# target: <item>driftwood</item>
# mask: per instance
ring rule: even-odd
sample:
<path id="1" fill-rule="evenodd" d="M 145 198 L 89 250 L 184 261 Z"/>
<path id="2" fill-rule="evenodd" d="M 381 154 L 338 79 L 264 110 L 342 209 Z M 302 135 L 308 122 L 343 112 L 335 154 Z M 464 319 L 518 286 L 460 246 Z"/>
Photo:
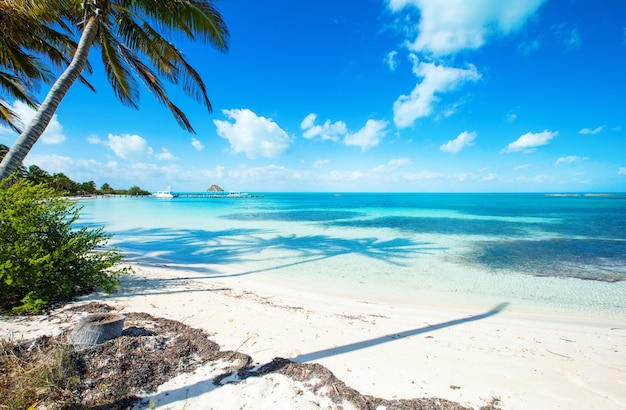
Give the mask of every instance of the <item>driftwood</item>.
<path id="1" fill-rule="evenodd" d="M 95 313 L 82 318 L 70 334 L 69 339 L 69 343 L 80 349 L 96 345 L 121 336 L 125 320 L 125 316 L 114 313 Z"/>

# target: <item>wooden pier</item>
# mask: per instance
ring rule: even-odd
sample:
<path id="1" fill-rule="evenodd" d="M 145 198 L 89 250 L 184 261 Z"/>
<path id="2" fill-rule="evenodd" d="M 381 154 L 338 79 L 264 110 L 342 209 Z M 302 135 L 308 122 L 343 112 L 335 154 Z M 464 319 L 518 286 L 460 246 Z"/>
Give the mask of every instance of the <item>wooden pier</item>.
<path id="1" fill-rule="evenodd" d="M 176 193 L 172 192 L 173 198 L 190 198 L 213 199 L 218 199 L 241 198 L 262 198 L 265 196 L 262 194 L 251 194 L 238 192 L 222 193 L 210 192 L 202 193 L 204 192 L 192 193 Z"/>

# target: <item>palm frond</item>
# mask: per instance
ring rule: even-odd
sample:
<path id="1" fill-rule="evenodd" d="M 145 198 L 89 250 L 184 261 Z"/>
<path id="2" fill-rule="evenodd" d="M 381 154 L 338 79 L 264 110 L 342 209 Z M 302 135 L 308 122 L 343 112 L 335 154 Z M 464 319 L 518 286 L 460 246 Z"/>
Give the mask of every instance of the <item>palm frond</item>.
<path id="1" fill-rule="evenodd" d="M 115 5 L 131 10 L 137 10 L 138 14 L 144 15 L 146 19 L 155 22 L 159 30 L 167 36 L 181 35 L 194 40 L 209 44 L 221 51 L 227 51 L 230 35 L 227 26 L 218 10 L 213 7 L 210 0 L 179 0 L 175 1 L 149 0 L 138 1 L 130 0 L 118 0 Z"/>
<path id="2" fill-rule="evenodd" d="M 102 59 L 108 79 L 113 89 L 115 94 L 123 104 L 138 109 L 139 93 L 137 84 L 127 64 L 125 58 L 119 53 L 123 48 L 117 40 L 103 27 L 101 27 L 100 44 L 102 51 Z"/>
<path id="3" fill-rule="evenodd" d="M 129 50 L 138 55 L 145 56 L 150 62 L 161 76 L 165 77 L 169 81 L 176 84 L 178 75 L 176 66 L 170 62 L 170 56 L 173 45 L 162 37 L 157 31 L 152 28 L 148 22 L 139 18 L 137 22 L 129 15 L 125 13 L 120 13 L 116 11 L 114 17 L 118 23 L 117 30 L 120 37 Z"/>
<path id="4" fill-rule="evenodd" d="M 121 51 L 125 59 L 142 81 L 147 88 L 159 102 L 167 106 L 180 126 L 188 132 L 196 133 L 183 111 L 171 102 L 163 86 L 158 77 L 151 69 L 132 53 L 132 51 L 122 46 Z"/>
<path id="5" fill-rule="evenodd" d="M 35 96 L 31 93 L 32 87 L 28 85 L 28 79 L 22 79 L 20 78 L 5 72 L 0 72 L 0 90 L 9 97 L 16 100 L 19 100 L 34 108 L 37 106 L 37 101 Z"/>
<path id="6" fill-rule="evenodd" d="M 23 124 L 21 122 L 19 117 L 10 107 L 4 99 L 0 99 L 0 124 L 7 126 L 15 132 L 19 134 L 21 132 Z"/>
<path id="7" fill-rule="evenodd" d="M 120 13 L 116 18 L 120 36 L 126 39 L 125 44 L 132 50 L 148 59 L 159 74 L 175 85 L 182 83 L 183 91 L 197 102 L 206 106 L 210 113 L 212 108 L 204 82 L 199 74 L 186 59 L 181 51 L 168 41 L 154 28 L 146 20 L 135 21 L 127 14 Z"/>

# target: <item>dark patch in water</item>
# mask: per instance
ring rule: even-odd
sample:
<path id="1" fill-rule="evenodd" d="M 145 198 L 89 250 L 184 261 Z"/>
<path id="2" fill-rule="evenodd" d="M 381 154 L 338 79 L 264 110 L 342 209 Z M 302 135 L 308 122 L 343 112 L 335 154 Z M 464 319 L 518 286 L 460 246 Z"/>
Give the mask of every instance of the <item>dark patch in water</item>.
<path id="1" fill-rule="evenodd" d="M 593 239 L 551 239 L 549 240 L 518 240 L 503 242 L 481 242 L 475 252 L 467 256 L 470 262 L 478 263 L 491 269 L 503 269 L 512 270 L 536 276 L 565 277 L 608 282 L 626 281 L 626 241 L 597 240 Z"/>
<path id="2" fill-rule="evenodd" d="M 320 210 L 307 210 L 305 211 L 291 211 L 269 212 L 257 212 L 235 213 L 222 216 L 222 219 L 245 221 L 276 221 L 299 222 L 323 222 L 355 218 L 364 215 L 358 212 L 350 211 Z"/>

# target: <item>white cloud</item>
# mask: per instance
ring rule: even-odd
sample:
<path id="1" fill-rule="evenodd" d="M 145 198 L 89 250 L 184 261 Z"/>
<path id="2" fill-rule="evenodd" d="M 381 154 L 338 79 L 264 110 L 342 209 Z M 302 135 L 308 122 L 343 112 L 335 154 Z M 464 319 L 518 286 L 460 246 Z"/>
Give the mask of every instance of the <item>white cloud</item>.
<path id="1" fill-rule="evenodd" d="M 394 72 L 396 69 L 398 65 L 397 56 L 398 52 L 396 51 L 392 51 L 388 53 L 386 58 L 385 61 L 391 71 Z"/>
<path id="2" fill-rule="evenodd" d="M 509 123 L 513 123 L 518 117 L 518 115 L 514 113 L 508 113 L 505 117 L 505 122 Z"/>
<path id="3" fill-rule="evenodd" d="M 234 120 L 234 124 L 228 121 L 214 120 L 218 135 L 223 138 L 229 141 L 232 152 L 236 154 L 243 153 L 250 159 L 255 159 L 261 157 L 277 157 L 286 151 L 291 144 L 291 140 L 288 134 L 277 125 L 273 120 L 257 115 L 249 109 L 234 109 L 221 111 L 230 119 Z"/>
<path id="4" fill-rule="evenodd" d="M 192 138 L 191 145 L 192 145 L 194 149 L 198 151 L 202 151 L 205 147 L 199 140 L 193 137 Z"/>
<path id="5" fill-rule="evenodd" d="M 65 141 L 66 137 L 63 132 L 63 127 L 58 120 L 57 116 L 55 113 L 39 140 L 44 144 L 59 144 Z M 28 125 L 36 115 L 36 111 L 24 103 L 16 100 L 13 104 L 12 109 L 17 115 L 20 118 L 23 125 Z M 14 131 L 4 127 L 0 127 L 0 135 L 9 135 L 14 134 Z"/>
<path id="6" fill-rule="evenodd" d="M 312 128 L 314 125 L 315 121 L 317 117 L 317 114 L 313 113 L 309 113 L 302 121 L 300 126 L 302 130 L 306 130 Z"/>
<path id="7" fill-rule="evenodd" d="M 532 164 L 522 164 L 513 167 L 513 170 L 517 170 L 526 169 L 530 167 L 531 167 Z"/>
<path id="8" fill-rule="evenodd" d="M 355 133 L 346 135 L 344 142 L 346 146 L 359 146 L 364 151 L 370 148 L 377 146 L 387 133 L 388 129 L 387 128 L 389 124 L 387 121 L 373 120 L 371 119 L 366 122 L 365 126 Z"/>
<path id="9" fill-rule="evenodd" d="M 219 178 L 219 179 L 223 178 L 224 174 L 224 171 L 227 169 L 223 166 L 216 166 L 213 170 L 209 169 L 201 170 L 199 173 L 206 178 L 210 180 L 213 179 Z"/>
<path id="10" fill-rule="evenodd" d="M 24 162 L 27 167 L 34 164 L 38 166 L 52 174 L 57 173 L 63 173 L 72 179 L 80 182 L 92 180 L 100 182 L 112 176 L 117 173 L 118 164 L 114 162 L 103 163 L 92 159 L 78 159 L 67 156 L 63 156 L 55 154 L 49 155 L 39 155 L 35 154 L 27 157 Z"/>
<path id="11" fill-rule="evenodd" d="M 315 121 L 317 118 L 317 114 L 311 113 L 302 121 L 300 127 L 304 132 L 303 137 L 309 139 L 319 137 L 323 141 L 329 140 L 333 141 L 337 141 L 342 138 L 347 134 L 347 128 L 345 123 L 341 121 L 337 121 L 332 124 L 329 119 L 322 125 L 315 125 Z"/>
<path id="12" fill-rule="evenodd" d="M 149 147 L 147 141 L 138 135 L 123 134 L 119 136 L 110 134 L 108 136 L 108 142 L 105 144 L 119 157 L 128 160 L 139 160 L 152 157 L 153 153 L 153 149 Z"/>
<path id="13" fill-rule="evenodd" d="M 440 146 L 440 150 L 444 152 L 455 153 L 459 152 L 465 147 L 474 145 L 474 141 L 477 135 L 477 132 L 472 132 L 464 131 L 458 135 L 456 139 L 448 141 L 447 143 Z"/>
<path id="14" fill-rule="evenodd" d="M 91 144 L 106 144 L 106 141 L 101 140 L 97 135 L 89 135 L 91 136 L 87 137 L 87 142 Z"/>
<path id="15" fill-rule="evenodd" d="M 378 166 L 369 170 L 369 172 L 374 173 L 385 173 L 393 171 L 400 167 L 409 165 L 413 162 L 407 158 L 397 158 L 390 160 L 387 164 Z"/>
<path id="16" fill-rule="evenodd" d="M 328 161 L 330 160 L 316 160 L 315 162 L 314 160 L 313 166 L 314 168 L 318 168 L 322 167 L 330 162 Z"/>
<path id="17" fill-rule="evenodd" d="M 433 105 L 438 99 L 437 94 L 454 91 L 462 84 L 468 81 L 478 81 L 481 77 L 474 65 L 470 65 L 466 68 L 462 68 L 448 67 L 427 62 L 420 61 L 415 55 L 411 55 L 413 62 L 413 71 L 416 76 L 423 79 L 416 86 L 410 95 L 402 95 L 395 101 L 393 106 L 394 114 L 394 122 L 398 128 L 405 128 L 411 126 L 416 119 L 428 116 L 433 112 Z"/>
<path id="18" fill-rule="evenodd" d="M 389 0 L 389 7 L 394 12 L 398 12 L 405 7 L 413 6 L 419 9 L 421 18 L 417 27 L 418 31 L 417 37 L 409 43 L 410 50 L 441 56 L 452 54 L 465 49 L 477 49 L 486 43 L 489 38 L 511 33 L 520 28 L 545 0 L 520 0 L 513 2 L 498 0 Z"/>
<path id="19" fill-rule="evenodd" d="M 571 156 L 567 156 L 565 157 L 558 158 L 556 162 L 555 161 L 555 166 L 558 166 L 559 164 L 566 163 L 572 163 L 582 161 L 589 159 L 586 157 Z"/>
<path id="20" fill-rule="evenodd" d="M 409 165 L 413 162 L 408 158 L 397 158 L 390 160 L 388 163 L 388 165 L 393 167 L 397 167 Z"/>
<path id="21" fill-rule="evenodd" d="M 300 172 L 291 170 L 284 166 L 280 166 L 273 164 L 257 167 L 247 167 L 243 166 L 239 168 L 228 171 L 228 177 L 249 181 L 272 181 L 297 180 Z"/>
<path id="22" fill-rule="evenodd" d="M 155 157 L 156 159 L 163 160 L 169 160 L 169 161 L 177 159 L 170 151 L 163 147 L 161 153 L 156 154 Z"/>
<path id="23" fill-rule="evenodd" d="M 419 181 L 439 179 L 445 177 L 445 174 L 437 173 L 436 173 L 429 171 L 424 170 L 416 173 L 413 173 L 404 175 L 405 180 L 415 181 Z"/>
<path id="24" fill-rule="evenodd" d="M 594 135 L 599 133 L 604 130 L 604 126 L 600 126 L 594 129 L 586 128 L 581 129 L 579 132 L 580 134 L 587 135 Z"/>
<path id="25" fill-rule="evenodd" d="M 621 167 L 618 171 L 618 175 L 626 175 L 626 167 Z"/>
<path id="26" fill-rule="evenodd" d="M 549 143 L 554 137 L 558 135 L 558 132 L 551 132 L 545 129 L 543 132 L 537 133 L 527 133 L 521 136 L 515 141 L 507 145 L 507 147 L 500 152 L 503 153 L 518 152 L 529 153 L 535 151 L 537 147 L 549 144 Z"/>
<path id="27" fill-rule="evenodd" d="M 486 181 L 484 182 L 491 181 L 497 179 L 497 174 L 493 173 L 491 173 L 481 178 L 481 181 Z"/>

